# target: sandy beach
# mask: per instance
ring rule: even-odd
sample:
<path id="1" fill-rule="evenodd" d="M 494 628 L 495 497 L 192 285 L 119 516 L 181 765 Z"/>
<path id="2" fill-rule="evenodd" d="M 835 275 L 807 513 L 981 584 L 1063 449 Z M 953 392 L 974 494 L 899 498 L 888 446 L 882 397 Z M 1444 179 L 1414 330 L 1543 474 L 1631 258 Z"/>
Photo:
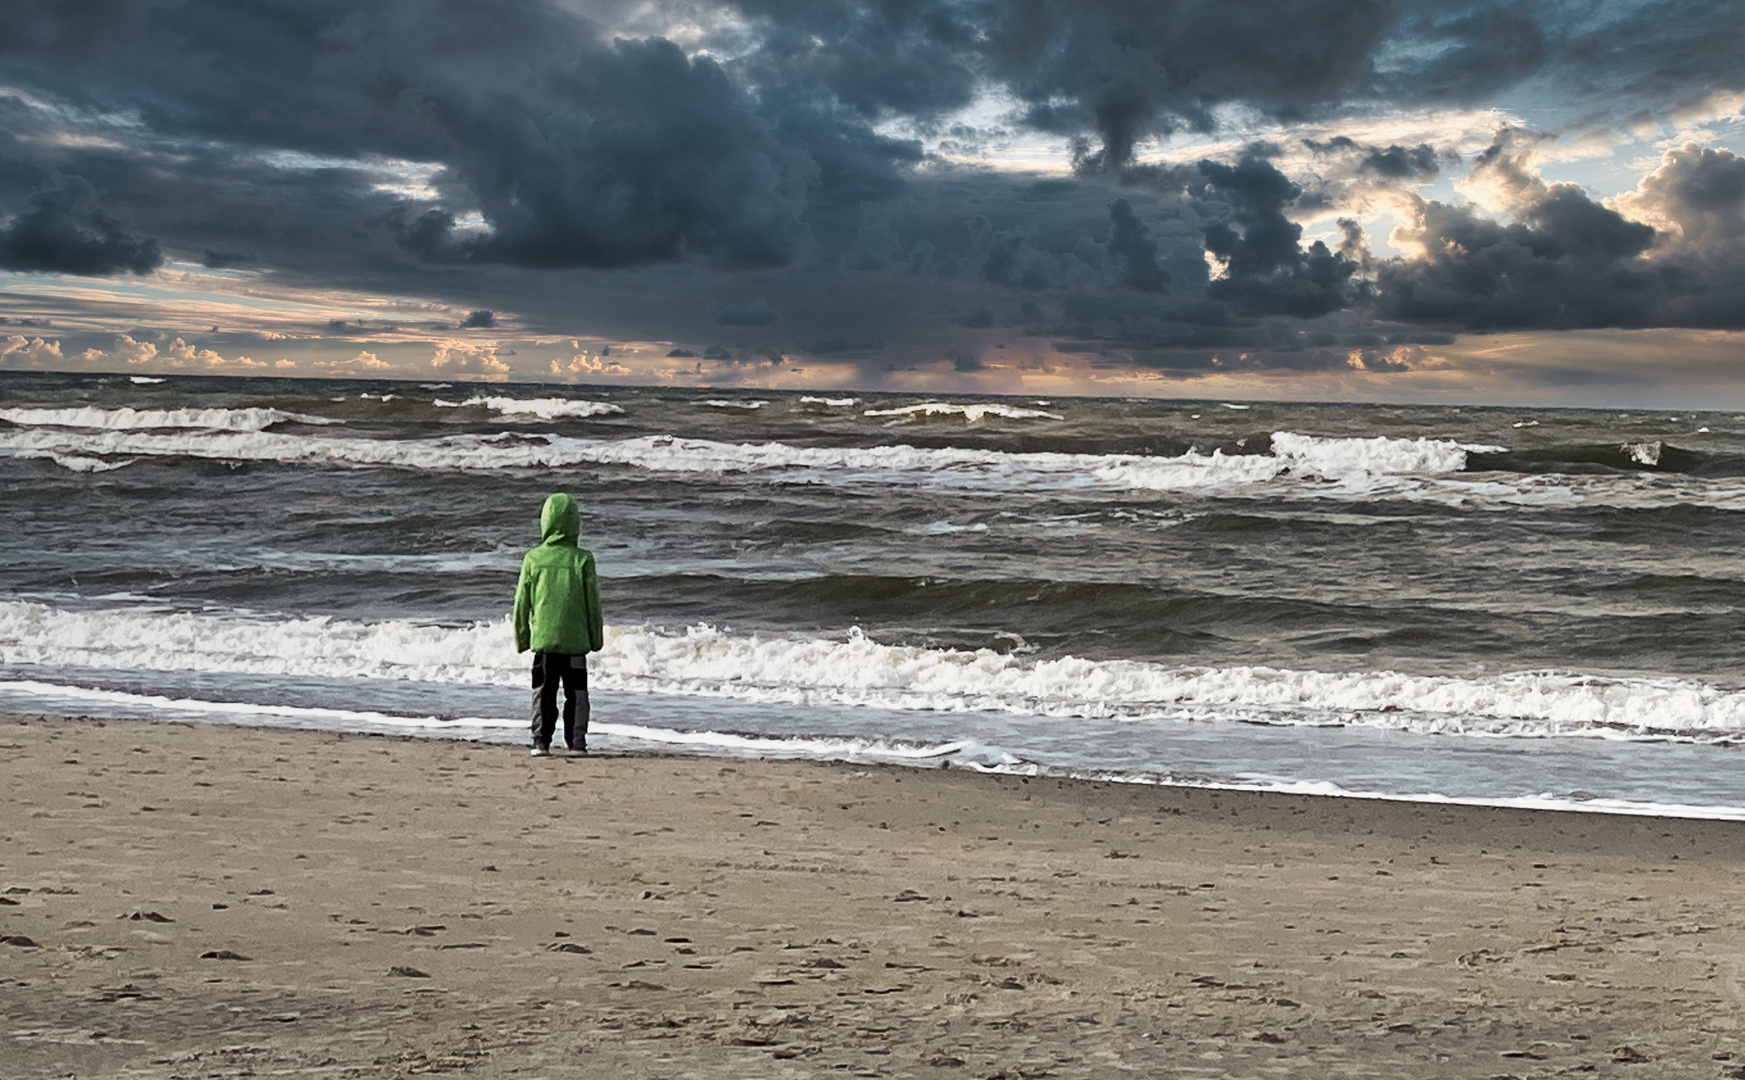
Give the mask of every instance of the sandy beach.
<path id="1" fill-rule="evenodd" d="M 0 1056 L 14 1077 L 396 1076 L 440 1072 L 487 1077 L 1087 1076 L 1272 1077 L 1745 1077 L 1739 1028 L 1745 919 L 1737 903 L 1745 830 L 1736 824 L 1127 786 L 835 764 L 616 756 L 535 761 L 518 747 L 238 727 L 10 717 L 1 718 Z"/>

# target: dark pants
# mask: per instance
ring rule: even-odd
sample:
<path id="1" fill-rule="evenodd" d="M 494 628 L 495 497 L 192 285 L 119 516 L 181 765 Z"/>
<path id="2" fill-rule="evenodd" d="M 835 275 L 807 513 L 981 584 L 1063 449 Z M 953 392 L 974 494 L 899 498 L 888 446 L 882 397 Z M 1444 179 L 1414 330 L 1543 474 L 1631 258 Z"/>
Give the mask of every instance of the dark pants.
<path id="1" fill-rule="evenodd" d="M 573 750 L 585 748 L 590 716 L 590 707 L 587 685 L 586 656 L 551 653 L 535 653 L 532 666 L 532 735 L 535 746 L 550 746 L 558 714 L 557 697 L 560 686 L 564 694 L 562 715 L 565 744 Z"/>

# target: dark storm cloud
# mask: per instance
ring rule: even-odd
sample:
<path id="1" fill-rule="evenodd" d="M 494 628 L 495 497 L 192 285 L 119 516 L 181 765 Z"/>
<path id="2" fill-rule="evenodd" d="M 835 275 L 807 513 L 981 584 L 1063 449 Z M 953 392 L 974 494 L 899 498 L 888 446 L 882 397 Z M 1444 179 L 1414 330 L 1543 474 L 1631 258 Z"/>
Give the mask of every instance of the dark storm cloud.
<path id="1" fill-rule="evenodd" d="M 752 22 L 759 43 L 748 64 L 753 81 L 766 86 L 827 87 L 839 102 L 865 118 L 893 114 L 930 117 L 969 104 L 977 88 L 977 47 L 986 11 L 977 5 L 933 0 L 864 3 L 835 0 L 742 0 L 736 5 Z"/>
<path id="2" fill-rule="evenodd" d="M 708 58 L 689 59 L 675 44 L 622 41 L 552 75 L 550 95 L 538 99 L 457 93 L 434 105 L 441 124 L 456 142 L 455 172 L 466 180 L 492 230 L 481 236 L 455 236 L 441 219 L 421 218 L 406 242 L 426 256 L 509 262 L 539 267 L 619 267 L 695 254 L 715 255 L 732 264 L 761 267 L 789 262 L 806 240 L 806 193 L 818 176 L 818 163 L 798 147 L 784 146 L 723 69 Z"/>
<path id="3" fill-rule="evenodd" d="M 1336 136 L 1323 142 L 1305 138 L 1302 143 L 1320 157 L 1340 161 L 1354 174 L 1368 174 L 1389 180 L 1421 180 L 1437 175 L 1441 167 L 1441 156 L 1433 146 L 1423 143 L 1411 148 L 1393 144 L 1384 147 L 1365 144 L 1346 136 Z"/>
<path id="4" fill-rule="evenodd" d="M 754 301 L 737 303 L 727 305 L 718 312 L 715 320 L 718 325 L 753 327 L 767 327 L 780 321 L 780 315 L 762 298 Z"/>
<path id="5" fill-rule="evenodd" d="M 1160 292 L 1166 288 L 1171 275 L 1157 260 L 1158 244 L 1149 227 L 1139 220 L 1127 199 L 1121 198 L 1110 203 L 1111 229 L 1106 246 L 1110 256 L 1119 267 L 1122 281 L 1133 288 L 1146 292 Z"/>
<path id="6" fill-rule="evenodd" d="M 1655 244 L 1656 230 L 1593 201 L 1575 184 L 1546 185 L 1525 170 L 1516 134 L 1506 132 L 1474 162 L 1472 175 L 1516 200 L 1513 222 L 1505 224 L 1479 214 L 1473 207 L 1424 201 L 1416 238 L 1425 248 L 1426 258 L 1383 264 L 1377 281 L 1382 315 L 1422 323 L 1440 323 L 1478 330 L 1652 326 L 1668 301 L 1683 290 L 1677 269 L 1640 258 Z"/>
<path id="7" fill-rule="evenodd" d="M 494 311 L 487 309 L 475 309 L 460 323 L 461 329 L 478 329 L 493 328 L 497 325 Z"/>
<path id="8" fill-rule="evenodd" d="M 1125 166 L 1142 138 L 1182 128 L 1209 130 L 1215 126 L 1214 109 L 1238 101 L 1284 117 L 1339 100 L 1352 85 L 1369 72 L 1371 53 L 1398 16 L 1398 6 L 1386 0 L 1273 0 L 1267 3 L 1215 3 L 1199 0 L 1038 0 L 1032 3 L 995 6 L 985 26 L 988 68 L 1029 105 L 1028 120 L 1038 128 L 1069 134 L 1094 130 L 1100 144 L 1081 159 L 1087 169 Z"/>
<path id="9" fill-rule="evenodd" d="M 220 268 L 250 266 L 258 262 L 258 256 L 251 250 L 228 250 L 207 248 L 201 261 L 207 267 L 216 269 Z"/>
<path id="10" fill-rule="evenodd" d="M 1739 262 L 1741 244 L 1745 242 L 1745 159 L 1726 149 L 1704 148 L 1693 143 L 1668 152 L 1662 166 L 1643 180 L 1638 190 L 1620 200 L 1628 208 L 1664 224 L 1671 235 L 1668 243 L 1687 259 L 1707 264 L 1724 264 Z"/>
<path id="11" fill-rule="evenodd" d="M 1407 8 L 1390 43 L 1381 52 L 1371 90 L 1384 99 L 1476 102 L 1533 79 L 1572 105 L 1626 114 L 1635 106 L 1661 107 L 1716 90 L 1741 88 L 1745 74 L 1737 60 L 1745 51 L 1745 25 L 1733 0 L 1652 1 L 1601 6 L 1584 0 L 1549 0 L 1532 3 L 1504 0 L 1478 3 L 1413 3 Z"/>
<path id="12" fill-rule="evenodd" d="M 98 191 L 82 177 L 56 175 L 44 187 L 28 195 L 24 205 L 0 231 L 0 268 L 23 271 L 46 271 L 81 275 L 148 274 L 164 260 L 156 239 L 133 237 L 100 203 Z"/>
<path id="13" fill-rule="evenodd" d="M 1361 265 L 1317 240 L 1306 249 L 1301 245 L 1302 228 L 1285 214 L 1303 190 L 1262 157 L 1246 156 L 1235 167 L 1204 160 L 1197 167 L 1205 182 L 1197 188 L 1205 202 L 1223 204 L 1222 212 L 1202 226 L 1207 250 L 1225 261 L 1226 275 L 1208 286 L 1208 297 L 1230 302 L 1245 313 L 1264 315 L 1284 314 L 1310 318 L 1345 308 L 1363 295 L 1353 279 Z"/>
<path id="14" fill-rule="evenodd" d="M 0 137 L 3 265 L 136 273 L 170 254 L 285 282 L 445 299 L 463 311 L 485 303 L 530 331 L 652 338 L 698 353 L 728 333 L 739 355 L 789 351 L 857 358 L 972 355 L 995 337 L 1029 333 L 1101 354 L 1178 356 L 1186 372 L 1224 348 L 1278 356 L 1280 365 L 1394 366 L 1405 335 L 1467 329 L 1625 325 L 1741 326 L 1739 159 L 1695 148 L 1651 177 L 1625 217 L 1577 189 L 1537 182 L 1520 147 L 1505 143 L 1474 167 L 1517 193 L 1506 224 L 1439 202 L 1420 206 L 1425 260 L 1375 260 L 1355 223 L 1341 222 L 1339 240 L 1305 242 L 1301 221 L 1340 205 L 1340 191 L 1412 187 L 1451 162 L 1432 145 L 1313 143 L 1319 176 L 1283 175 L 1284 155 L 1261 147 L 1238 160 L 1156 170 L 1130 164 L 1147 138 L 1179 129 L 1213 130 L 1234 106 L 1282 119 L 1411 103 L 1479 102 L 1524 85 L 1610 115 L 1744 85 L 1745 26 L 1730 3 L 1458 3 L 1435 0 L 713 0 L 575 5 L 588 19 L 542 0 L 303 0 L 16 0 L 0 45 Z M 1077 178 L 1020 179 L 947 166 L 901 136 L 905 125 L 965 147 L 1023 126 L 1081 142 Z M 1020 108 L 989 127 L 948 126 L 983 89 L 1006 93 Z M 391 173 L 390 161 L 423 163 L 416 176 Z M 684 49 L 659 35 L 690 26 Z"/>

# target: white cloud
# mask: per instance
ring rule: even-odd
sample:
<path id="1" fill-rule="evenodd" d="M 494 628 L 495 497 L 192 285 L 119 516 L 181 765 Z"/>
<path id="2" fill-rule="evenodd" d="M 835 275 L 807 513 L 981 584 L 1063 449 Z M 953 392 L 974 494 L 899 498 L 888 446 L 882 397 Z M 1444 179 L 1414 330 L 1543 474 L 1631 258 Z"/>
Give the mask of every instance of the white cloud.
<path id="1" fill-rule="evenodd" d="M 160 355 L 163 362 L 180 367 L 214 367 L 226 365 L 226 359 L 213 350 L 190 345 L 178 336 L 171 345 L 161 351 Z"/>
<path id="2" fill-rule="evenodd" d="M 1691 142 L 1665 152 L 1658 168 L 1642 177 L 1635 189 L 1608 201 L 1613 208 L 1628 217 L 1652 225 L 1663 234 L 1663 242 L 1654 255 L 1687 255 L 1735 264 L 1745 249 L 1745 186 L 1745 161 L 1726 148 L 1707 148 Z"/>
<path id="3" fill-rule="evenodd" d="M 626 376 L 634 374 L 630 368 L 616 362 L 579 353 L 566 363 L 558 358 L 550 362 L 550 371 L 553 376 L 571 379 L 587 375 Z"/>
<path id="4" fill-rule="evenodd" d="M 374 353 L 361 349 L 355 356 L 344 360 L 316 361 L 314 366 L 321 369 L 333 371 L 374 372 L 393 370 L 395 366 L 382 360 Z M 280 361 L 281 366 L 292 363 L 288 361 Z"/>
<path id="5" fill-rule="evenodd" d="M 437 343 L 430 367 L 452 374 L 472 374 L 494 379 L 506 378 L 510 370 L 510 366 L 497 356 L 497 346 L 493 344 L 477 344 L 448 338 Z"/>
<path id="6" fill-rule="evenodd" d="M 148 342 L 137 341 L 127 334 L 119 334 L 116 339 L 112 355 L 130 364 L 142 364 L 154 360 L 158 355 L 159 350 L 155 345 Z"/>
<path id="7" fill-rule="evenodd" d="M 0 363 L 9 366 L 25 366 L 38 367 L 64 362 L 60 341 L 47 342 L 41 337 L 26 338 L 21 335 L 10 335 L 0 341 Z"/>

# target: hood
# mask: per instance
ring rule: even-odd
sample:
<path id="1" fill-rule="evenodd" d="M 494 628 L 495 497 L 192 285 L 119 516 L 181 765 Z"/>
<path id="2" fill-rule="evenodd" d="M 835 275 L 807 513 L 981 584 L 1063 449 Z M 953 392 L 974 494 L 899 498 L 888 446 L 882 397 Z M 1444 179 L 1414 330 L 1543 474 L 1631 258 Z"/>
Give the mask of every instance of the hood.
<path id="1" fill-rule="evenodd" d="M 545 501 L 541 516 L 542 543 L 550 544 L 576 545 L 580 531 L 580 513 L 578 504 L 571 495 L 564 493 L 553 493 Z"/>

